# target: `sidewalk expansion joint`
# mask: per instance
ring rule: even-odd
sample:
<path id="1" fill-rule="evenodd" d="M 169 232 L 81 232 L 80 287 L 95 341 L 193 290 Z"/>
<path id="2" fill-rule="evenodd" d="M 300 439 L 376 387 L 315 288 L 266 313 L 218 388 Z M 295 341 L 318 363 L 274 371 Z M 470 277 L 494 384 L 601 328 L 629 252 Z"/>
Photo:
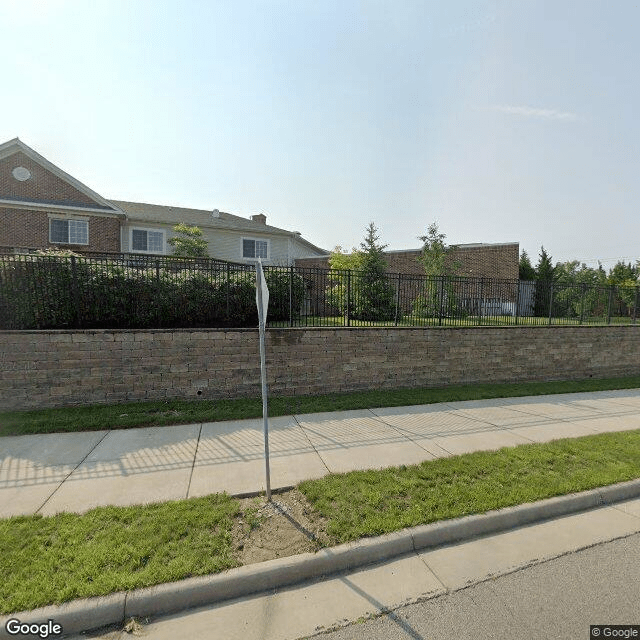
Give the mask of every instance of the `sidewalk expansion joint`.
<path id="1" fill-rule="evenodd" d="M 186 493 L 185 498 L 189 498 L 190 487 L 195 467 L 198 452 L 199 444 L 202 432 L 203 427 L 203 423 L 200 423 L 199 428 L 198 436 L 194 453 L 193 460 Z"/>
<path id="2" fill-rule="evenodd" d="M 34 513 L 34 515 L 39 513 L 46 505 L 51 499 L 71 476 L 83 463 L 89 456 L 102 442 L 109 434 L 112 430 L 108 430 L 99 441 L 95 444 L 69 473 L 58 485 L 50 495 L 46 499 L 43 503 Z"/>
<path id="3" fill-rule="evenodd" d="M 304 428 L 300 423 L 295 415 L 292 415 L 292 418 L 303 433 L 309 444 L 320 460 L 327 471 L 327 473 L 331 473 L 331 471 L 327 465 L 326 462 L 319 452 L 313 444 L 309 437 L 309 436 Z"/>

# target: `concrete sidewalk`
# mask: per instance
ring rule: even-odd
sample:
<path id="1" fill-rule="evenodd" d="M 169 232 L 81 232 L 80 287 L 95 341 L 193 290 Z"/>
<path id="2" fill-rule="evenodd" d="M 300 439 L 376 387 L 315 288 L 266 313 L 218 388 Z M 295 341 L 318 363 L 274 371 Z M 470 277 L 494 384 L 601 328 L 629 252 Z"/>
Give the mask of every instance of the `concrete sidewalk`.
<path id="1" fill-rule="evenodd" d="M 1 438 L 0 477 L 0 516 L 36 513 L 47 515 L 62 511 L 82 512 L 100 505 L 125 505 L 179 499 L 225 491 L 238 496 L 265 490 L 262 419 L 120 430 L 8 437 Z M 334 472 L 412 464 L 439 457 L 534 442 L 640 428 L 640 389 L 496 399 L 270 418 L 271 488 L 291 487 L 301 481 Z"/>

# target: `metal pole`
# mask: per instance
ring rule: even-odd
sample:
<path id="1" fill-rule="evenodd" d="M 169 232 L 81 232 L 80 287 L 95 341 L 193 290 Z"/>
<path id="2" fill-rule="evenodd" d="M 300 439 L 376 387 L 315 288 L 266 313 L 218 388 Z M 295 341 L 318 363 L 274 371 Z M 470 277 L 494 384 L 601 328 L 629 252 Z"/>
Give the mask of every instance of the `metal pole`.
<path id="1" fill-rule="evenodd" d="M 443 305 L 443 300 L 444 280 L 444 276 L 440 276 L 440 294 L 439 315 L 439 321 L 438 323 L 440 327 L 442 325 Z"/>
<path id="2" fill-rule="evenodd" d="M 518 325 L 519 316 L 520 308 L 519 310 L 520 304 L 520 292 L 521 282 L 519 279 L 517 282 L 516 303 L 515 325 Z"/>
<path id="3" fill-rule="evenodd" d="M 614 288 L 612 284 L 609 289 L 608 307 L 607 316 L 607 324 L 611 324 L 611 307 L 613 291 Z"/>
<path id="4" fill-rule="evenodd" d="M 269 454 L 268 427 L 268 396 L 266 376 L 265 324 L 263 308 L 262 283 L 262 267 L 259 262 L 256 268 L 256 287 L 258 303 L 259 327 L 260 356 L 261 374 L 262 399 L 264 434 L 265 463 L 266 485 L 266 493 L 267 501 L 271 501 L 270 473 Z"/>
<path id="5" fill-rule="evenodd" d="M 158 259 L 156 259 L 155 264 L 156 296 L 156 325 L 159 329 L 161 325 L 161 307 L 160 300 L 161 302 L 160 285 L 160 264 Z"/>
<path id="6" fill-rule="evenodd" d="M 350 326 L 350 314 L 351 292 L 351 271 L 350 268 L 347 272 L 347 294 L 346 315 L 347 313 L 346 322 L 346 326 Z"/>
<path id="7" fill-rule="evenodd" d="M 225 286 L 226 292 L 226 319 L 229 323 L 230 315 L 230 266 L 228 262 L 226 265 L 226 288 Z"/>
<path id="8" fill-rule="evenodd" d="M 400 297 L 401 279 L 401 275 L 402 274 L 398 273 L 398 281 L 397 290 L 396 303 L 395 322 L 395 326 L 399 325 L 398 324 L 398 319 L 400 303 Z"/>
<path id="9" fill-rule="evenodd" d="M 581 307 L 580 321 L 580 325 L 582 325 L 584 320 L 584 308 L 585 296 L 587 287 L 587 283 L 583 283 L 582 286 Z"/>
<path id="10" fill-rule="evenodd" d="M 553 282 L 551 282 L 550 284 L 550 288 L 549 309 L 549 319 L 548 324 L 551 325 L 552 319 L 552 315 L 553 295 Z"/>
<path id="11" fill-rule="evenodd" d="M 635 299 L 633 315 L 633 323 L 635 326 L 636 322 L 637 312 L 638 302 L 638 298 L 640 287 L 636 286 L 635 291 Z"/>
<path id="12" fill-rule="evenodd" d="M 293 282 L 294 268 L 292 264 L 290 267 L 289 291 L 289 327 L 293 327 L 293 315 L 292 311 L 293 301 Z"/>
<path id="13" fill-rule="evenodd" d="M 81 328 L 80 297 L 78 287 L 78 281 L 76 260 L 76 256 L 71 256 L 72 280 L 72 291 L 74 299 L 74 310 L 75 316 L 74 323 L 76 328 Z"/>

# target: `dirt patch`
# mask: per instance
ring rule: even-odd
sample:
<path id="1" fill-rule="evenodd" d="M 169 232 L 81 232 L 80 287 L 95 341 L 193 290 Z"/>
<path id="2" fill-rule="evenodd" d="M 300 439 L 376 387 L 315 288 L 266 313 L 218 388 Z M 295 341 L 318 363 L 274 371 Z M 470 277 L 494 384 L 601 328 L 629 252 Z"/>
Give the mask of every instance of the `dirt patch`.
<path id="1" fill-rule="evenodd" d="M 330 541 L 326 533 L 326 520 L 313 509 L 303 494 L 294 488 L 288 491 L 272 495 L 272 502 L 268 503 L 265 497 L 241 499 L 241 513 L 232 532 L 234 546 L 239 562 L 244 565 L 307 552 L 312 552 L 329 545 Z"/>

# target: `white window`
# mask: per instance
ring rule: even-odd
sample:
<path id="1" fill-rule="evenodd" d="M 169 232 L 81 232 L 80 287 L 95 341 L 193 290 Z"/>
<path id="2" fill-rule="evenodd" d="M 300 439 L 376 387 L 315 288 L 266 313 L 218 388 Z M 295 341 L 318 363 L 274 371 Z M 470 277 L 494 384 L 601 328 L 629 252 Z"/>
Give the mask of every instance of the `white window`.
<path id="1" fill-rule="evenodd" d="M 243 258 L 257 258 L 268 259 L 268 241 L 264 240 L 260 240 L 243 238 L 242 242 Z"/>
<path id="2" fill-rule="evenodd" d="M 164 231 L 157 231 L 141 229 L 132 229 L 131 236 L 131 250 L 137 252 L 142 252 L 158 254 L 164 254 Z"/>
<path id="3" fill-rule="evenodd" d="M 50 218 L 50 243 L 73 244 L 77 244 L 88 245 L 88 221 L 82 220 L 58 218 Z"/>

